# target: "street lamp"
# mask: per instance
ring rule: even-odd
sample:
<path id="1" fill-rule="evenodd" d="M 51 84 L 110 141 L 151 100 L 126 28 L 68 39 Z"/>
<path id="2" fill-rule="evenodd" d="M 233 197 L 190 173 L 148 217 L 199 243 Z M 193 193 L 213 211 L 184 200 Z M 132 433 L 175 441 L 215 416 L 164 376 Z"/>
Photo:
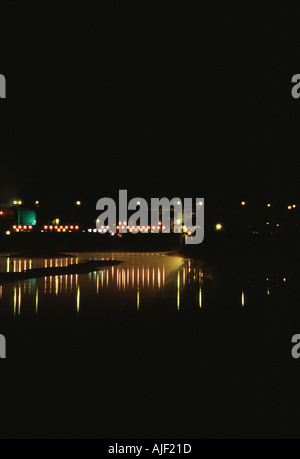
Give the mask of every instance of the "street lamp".
<path id="1" fill-rule="evenodd" d="M 20 225 L 20 215 L 19 206 L 22 206 L 23 204 L 23 202 L 21 201 L 14 201 L 14 206 L 16 206 L 18 211 L 18 225 Z"/>

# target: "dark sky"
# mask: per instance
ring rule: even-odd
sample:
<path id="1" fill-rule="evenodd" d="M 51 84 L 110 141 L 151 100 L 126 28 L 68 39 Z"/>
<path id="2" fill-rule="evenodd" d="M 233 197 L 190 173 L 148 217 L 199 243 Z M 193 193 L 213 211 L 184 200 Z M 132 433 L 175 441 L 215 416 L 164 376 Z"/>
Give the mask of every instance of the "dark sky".
<path id="1" fill-rule="evenodd" d="M 16 197 L 24 199 L 55 200 L 83 199 L 93 203 L 103 196 L 112 195 L 121 188 L 128 188 L 133 194 L 147 197 L 179 195 L 205 197 L 216 203 L 245 199 L 270 200 L 299 199 L 298 181 L 300 141 L 300 102 L 291 99 L 291 77 L 300 71 L 300 31 L 294 9 L 247 8 L 219 7 L 214 2 L 210 9 L 199 8 L 200 2 L 165 1 L 127 2 L 122 1 L 70 3 L 62 2 L 0 2 L 0 73 L 6 74 L 8 85 L 8 99 L 0 102 L 1 128 L 1 170 L 0 203 Z"/>

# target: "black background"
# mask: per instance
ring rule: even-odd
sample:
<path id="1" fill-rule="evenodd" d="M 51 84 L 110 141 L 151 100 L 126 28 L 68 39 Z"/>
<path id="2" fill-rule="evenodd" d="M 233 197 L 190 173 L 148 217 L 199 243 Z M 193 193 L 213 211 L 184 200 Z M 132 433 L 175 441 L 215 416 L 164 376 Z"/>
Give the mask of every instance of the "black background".
<path id="1" fill-rule="evenodd" d="M 298 197 L 298 125 L 300 117 L 299 103 L 291 98 L 291 78 L 299 69 L 299 36 L 295 11 L 287 6 L 285 8 L 227 4 L 220 7 L 214 3 L 209 7 L 193 2 L 98 2 L 67 3 L 61 2 L 27 2 L 1 2 L 1 36 L 0 70 L 8 79 L 8 99 L 1 103 L 1 180 L 0 201 L 6 202 L 17 195 L 23 198 L 57 201 L 82 198 L 93 204 L 101 197 L 124 187 L 139 195 L 151 196 L 162 195 L 205 196 L 212 203 L 222 204 L 243 199 L 283 201 Z"/>

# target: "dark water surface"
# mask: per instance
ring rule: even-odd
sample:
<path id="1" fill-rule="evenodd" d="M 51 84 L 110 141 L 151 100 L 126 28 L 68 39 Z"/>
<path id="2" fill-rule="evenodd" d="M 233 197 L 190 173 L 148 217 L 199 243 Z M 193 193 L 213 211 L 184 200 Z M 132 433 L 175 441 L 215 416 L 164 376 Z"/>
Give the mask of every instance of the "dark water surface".
<path id="1" fill-rule="evenodd" d="M 20 259 L 11 255 L 0 258 L 0 272 L 15 272 L 31 268 L 61 266 L 97 259 L 122 260 L 123 264 L 86 275 L 50 277 L 0 285 L 0 332 L 7 337 L 7 360 L 1 362 L 1 437 L 52 437 L 143 438 L 278 437 L 299 436 L 300 382 L 299 363 L 291 358 L 291 337 L 300 331 L 298 277 L 289 272 L 267 272 L 260 266 L 211 265 L 207 263 L 161 253 L 138 254 L 130 253 L 84 253 L 53 259 Z"/>

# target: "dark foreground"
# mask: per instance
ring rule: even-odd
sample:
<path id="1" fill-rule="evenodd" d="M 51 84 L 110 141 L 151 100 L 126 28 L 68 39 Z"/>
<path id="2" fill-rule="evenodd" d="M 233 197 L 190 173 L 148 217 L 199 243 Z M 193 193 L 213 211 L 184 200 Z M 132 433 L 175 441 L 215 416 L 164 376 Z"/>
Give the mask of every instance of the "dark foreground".
<path id="1" fill-rule="evenodd" d="M 178 438 L 299 437 L 300 408 L 299 397 L 300 371 L 299 362 L 291 360 L 290 338 L 299 328 L 299 312 L 294 310 L 293 320 L 283 313 L 281 308 L 294 306 L 278 298 L 278 302 L 260 312 L 246 311 L 234 315 L 227 311 L 224 301 L 219 304 L 220 310 L 217 314 L 202 312 L 193 320 L 183 315 L 163 318 L 157 310 L 151 317 L 124 314 L 91 321 L 87 318 L 73 323 L 53 320 L 35 326 L 34 322 L 11 324 L 2 321 L 1 329 L 5 329 L 9 346 L 8 359 L 1 363 L 1 437 L 100 438 Z"/>

